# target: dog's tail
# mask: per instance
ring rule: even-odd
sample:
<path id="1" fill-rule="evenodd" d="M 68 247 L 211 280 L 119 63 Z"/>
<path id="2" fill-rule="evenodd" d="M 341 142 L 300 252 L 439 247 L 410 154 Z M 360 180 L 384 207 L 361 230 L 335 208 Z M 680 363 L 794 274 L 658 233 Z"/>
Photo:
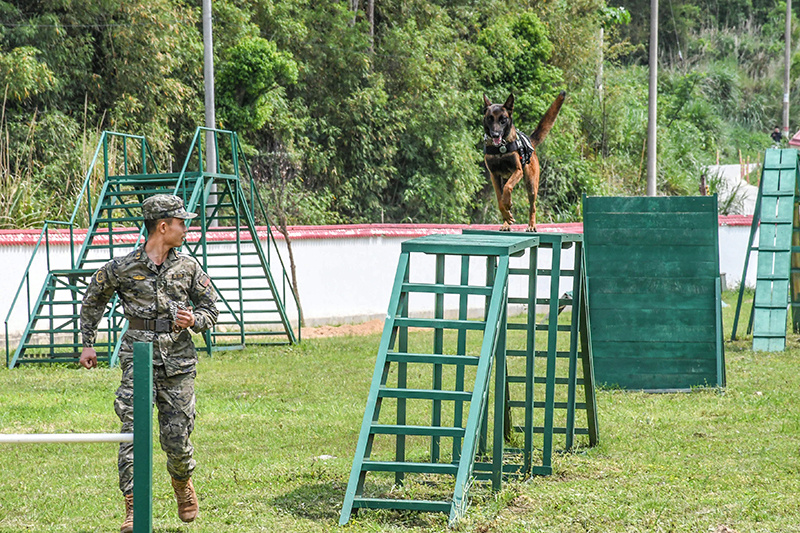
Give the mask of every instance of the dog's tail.
<path id="1" fill-rule="evenodd" d="M 566 92 L 562 90 L 548 110 L 542 118 L 534 131 L 530 136 L 530 140 L 534 147 L 538 146 L 545 138 L 552 128 L 556 118 L 559 113 L 566 96 Z"/>

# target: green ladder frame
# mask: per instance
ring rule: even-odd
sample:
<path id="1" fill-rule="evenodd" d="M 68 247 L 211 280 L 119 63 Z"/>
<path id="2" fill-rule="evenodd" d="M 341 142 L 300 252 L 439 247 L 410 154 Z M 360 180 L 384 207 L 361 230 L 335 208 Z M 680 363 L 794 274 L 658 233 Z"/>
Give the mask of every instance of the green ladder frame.
<path id="1" fill-rule="evenodd" d="M 798 152 L 794 149 L 769 149 L 765 151 L 764 162 L 749 239 L 734 319 L 731 340 L 735 340 L 741 311 L 746 277 L 751 253 L 757 250 L 758 256 L 756 289 L 747 329 L 748 334 L 753 333 L 753 351 L 784 351 L 786 342 L 787 307 L 791 303 L 793 328 L 796 332 L 800 326 L 800 226 L 798 218 Z M 753 245 L 757 230 L 759 235 L 759 245 Z"/>
<path id="2" fill-rule="evenodd" d="M 220 318 L 216 328 L 205 333 L 206 351 L 235 348 L 250 344 L 282 344 L 298 342 L 300 316 L 296 335 L 285 304 L 293 300 L 295 309 L 300 309 L 271 230 L 265 207 L 259 195 L 235 132 L 198 127 L 180 172 L 159 173 L 145 137 L 109 132 L 103 133 L 70 220 L 46 222 L 6 318 L 6 362 L 10 369 L 21 363 L 77 362 L 80 353 L 79 314 L 81 301 L 90 277 L 97 268 L 112 258 L 128 253 L 145 239 L 140 203 L 147 197 L 159 193 L 171 193 L 182 197 L 188 210 L 199 214 L 196 227 L 191 227 L 185 248 L 197 259 L 208 273 L 219 296 Z M 87 235 L 77 255 L 72 247 L 70 255 L 70 269 L 52 269 L 50 256 L 50 228 L 57 225 L 68 226 L 72 243 L 75 229 L 86 213 L 90 214 Z M 110 304 L 100 330 L 101 337 L 96 345 L 99 360 L 116 365 L 121 338 L 127 326 L 115 296 Z M 9 347 L 8 322 L 24 290 L 29 323 L 13 356 Z M 31 297 L 31 266 L 43 242 L 48 273 L 36 300 Z M 204 160 L 203 147 L 209 135 L 216 146 L 216 159 L 211 166 Z M 262 245 L 256 230 L 257 221 L 267 226 L 267 247 Z M 94 205 L 92 190 L 100 182 Z"/>
<path id="3" fill-rule="evenodd" d="M 494 490 L 500 490 L 500 478 L 552 474 L 552 457 L 556 435 L 564 435 L 563 448 L 566 452 L 574 448 L 576 435 L 588 436 L 588 446 L 595 446 L 599 440 L 594 376 L 582 234 L 552 233 L 536 233 L 540 245 L 529 250 L 521 265 L 512 265 L 508 275 L 520 277 L 526 289 L 521 295 L 509 294 L 508 305 L 524 305 L 528 310 L 545 308 L 545 320 L 536 324 L 536 313 L 529 312 L 522 316 L 524 322 L 507 320 L 506 331 L 525 331 L 524 344 L 513 348 L 505 346 L 503 350 L 507 358 L 524 360 L 524 372 L 515 375 L 506 370 L 504 397 L 496 396 L 495 409 L 505 406 L 505 441 L 514 433 L 522 434 L 523 446 L 508 446 L 503 449 L 503 442 L 495 431 L 492 462 L 477 461 L 475 467 L 477 480 L 491 476 Z M 559 316 L 566 306 L 572 307 L 569 324 L 559 324 Z M 504 232 L 464 229 L 463 234 L 504 234 Z M 542 266 L 542 251 L 550 249 L 550 268 Z M 479 452 L 485 454 L 486 427 L 484 423 Z M 566 265 L 565 251 L 573 247 L 573 264 Z M 547 287 L 547 297 L 537 297 L 538 286 Z M 570 290 L 562 294 L 562 280 L 566 281 Z M 544 339 L 536 339 L 536 331 L 546 333 Z M 535 465 L 536 450 L 541 450 L 540 461 Z M 578 411 L 583 412 L 583 421 L 577 419 Z M 568 349 L 559 348 L 559 340 Z M 501 477 L 498 467 L 503 464 Z"/>
<path id="4" fill-rule="evenodd" d="M 472 478 L 490 480 L 497 491 L 503 478 L 531 473 L 546 474 L 552 469 L 532 468 L 534 409 L 543 409 L 545 423 L 539 430 L 549 434 L 552 443 L 555 383 L 567 383 L 556 379 L 553 365 L 558 357 L 554 341 L 546 368 L 550 377 L 534 378 L 533 365 L 537 354 L 533 347 L 534 329 L 529 330 L 524 351 L 526 376 L 508 376 L 507 364 L 508 305 L 518 301 L 509 298 L 509 275 L 528 275 L 526 303 L 536 302 L 535 275 L 530 275 L 530 264 L 536 265 L 535 252 L 543 234 L 517 234 L 494 232 L 466 232 L 462 235 L 431 235 L 403 243 L 394 285 L 369 395 L 340 519 L 342 525 L 348 522 L 352 513 L 360 508 L 406 509 L 449 513 L 451 526 L 466 512 Z M 406 474 L 451 475 L 456 479 L 450 501 L 388 498 L 364 495 L 367 472 L 394 472 L 393 485 L 402 485 Z M 412 253 L 435 256 L 434 283 L 413 281 L 410 268 Z M 434 318 L 410 318 L 409 301 L 419 294 L 433 294 L 435 299 Z M 394 436 L 393 457 L 389 460 L 371 458 L 377 435 Z M 410 346 L 408 327 L 420 328 L 434 335 L 428 350 Z M 470 283 L 470 257 L 486 258 L 486 281 L 481 284 Z M 495 371 L 495 404 L 491 456 L 487 452 L 491 372 L 494 367 Z M 410 461 L 406 457 L 420 451 L 409 447 L 407 440 L 411 435 L 431 439 L 424 460 Z M 445 283 L 445 258 L 452 255 L 460 260 L 461 274 L 457 283 Z M 415 401 L 430 402 L 430 423 L 409 422 Z M 418 365 L 431 366 L 432 382 L 428 388 L 412 388 L 409 376 L 419 376 Z M 470 298 L 484 298 L 484 316 L 482 321 L 466 319 Z M 525 433 L 523 449 L 506 448 L 504 441 L 513 429 Z M 507 402 L 507 390 L 512 382 L 522 384 L 527 388 L 519 402 Z M 394 424 L 382 423 L 380 416 L 384 397 L 396 400 L 388 416 L 395 417 Z M 523 426 L 512 428 L 509 418 L 511 406 L 524 408 Z M 457 319 L 445 318 L 445 297 L 457 298 Z M 524 268 L 511 268 L 511 256 L 523 256 L 528 250 L 532 253 Z M 481 337 L 479 355 L 470 355 L 469 331 Z M 544 402 L 534 402 L 534 383 L 546 386 L 548 397 Z M 583 368 L 589 371 L 592 413 L 594 413 L 594 391 L 589 350 L 584 350 L 590 362 Z M 455 353 L 445 345 L 445 330 L 455 330 Z M 473 391 L 466 390 L 466 367 L 474 369 Z M 443 416 L 442 402 L 452 402 L 452 416 Z M 597 437 L 596 414 L 590 424 L 593 444 Z M 512 454 L 523 456 L 523 464 L 508 464 Z M 441 438 L 452 438 L 452 448 L 442 448 Z M 386 456 L 387 446 L 382 441 L 378 454 Z M 573 359 L 577 362 L 577 343 L 570 343 L 570 348 L 576 355 Z M 559 272 L 560 253 L 551 268 Z M 389 386 L 389 376 L 396 377 L 396 386 Z M 579 290 L 579 301 L 585 301 L 585 290 Z M 559 307 L 556 282 L 555 316 Z M 464 402 L 470 403 L 465 422 Z M 576 316 L 588 317 L 587 312 L 576 312 Z M 558 328 L 554 321 L 550 334 Z M 545 454 L 548 462 L 552 447 Z M 512 358 L 520 353 L 511 351 Z M 444 367 L 454 368 L 446 373 Z"/>

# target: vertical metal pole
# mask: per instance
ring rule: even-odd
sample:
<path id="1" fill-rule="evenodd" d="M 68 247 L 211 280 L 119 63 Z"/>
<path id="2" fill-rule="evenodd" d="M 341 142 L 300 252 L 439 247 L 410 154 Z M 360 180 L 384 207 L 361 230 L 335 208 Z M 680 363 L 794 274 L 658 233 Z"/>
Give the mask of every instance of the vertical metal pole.
<path id="1" fill-rule="evenodd" d="M 536 302 L 538 267 L 538 246 L 530 249 L 530 255 L 528 289 L 528 306 L 526 350 L 525 404 L 524 439 L 524 472 L 531 472 L 533 452 L 534 422 L 535 379 L 536 327 Z"/>
<path id="2" fill-rule="evenodd" d="M 789 127 L 789 101 L 790 85 L 791 81 L 790 77 L 791 57 L 791 24 L 792 4 L 791 0 L 786 0 L 785 40 L 784 61 L 785 59 L 784 78 L 783 111 L 783 138 L 790 138 Z"/>
<path id="3" fill-rule="evenodd" d="M 408 362 L 397 362 L 397 389 L 403 389 L 407 388 Z M 407 424 L 406 410 L 407 408 L 407 402 L 406 398 L 397 398 L 396 419 L 397 426 L 403 426 Z M 397 434 L 395 440 L 396 462 L 405 462 L 405 454 L 406 436 L 401 434 Z M 398 352 L 403 353 L 408 353 L 408 327 L 399 327 L 397 333 Z M 408 318 L 409 310 L 409 293 L 401 294 L 401 298 L 399 312 L 401 318 Z M 403 283 L 408 283 L 410 278 L 410 253 L 403 277 Z M 403 486 L 404 476 L 404 472 L 399 471 L 395 473 L 395 484 L 399 486 Z"/>
<path id="4" fill-rule="evenodd" d="M 469 286 L 469 278 L 470 256 L 464 254 L 461 258 L 461 273 L 460 284 L 463 286 Z M 457 355 L 466 355 L 467 351 L 467 331 L 459 328 L 457 340 Z M 469 295 L 463 293 L 459 298 L 459 320 L 467 320 L 468 316 Z M 464 401 L 454 401 L 454 426 L 461 427 L 463 423 L 463 417 Z M 455 390 L 460 391 L 464 391 L 465 383 L 465 365 L 457 365 L 456 370 L 456 375 Z M 452 457 L 454 462 L 460 460 L 461 446 L 461 438 L 453 438 L 453 452 Z"/>
<path id="5" fill-rule="evenodd" d="M 507 374 L 506 361 L 507 319 L 507 295 L 502 305 L 500 316 L 499 330 L 495 352 L 495 395 L 492 456 L 492 491 L 500 491 L 502 484 L 505 426 L 506 391 L 507 383 L 506 378 Z M 495 290 L 499 290 L 496 285 L 504 280 L 495 280 Z M 506 278 L 505 284 L 509 283 Z"/>
<path id="6" fill-rule="evenodd" d="M 648 128 L 647 153 L 647 175 L 646 192 L 647 196 L 656 196 L 657 149 L 657 78 L 658 64 L 657 66 L 658 53 L 658 0 L 651 0 L 649 71 Z"/>
<path id="7" fill-rule="evenodd" d="M 571 450 L 574 444 L 576 411 L 577 365 L 579 354 L 579 325 L 582 301 L 580 294 L 581 289 L 582 265 L 581 257 L 582 253 L 580 242 L 575 242 L 574 247 L 572 306 L 570 325 L 570 334 L 568 376 L 568 393 L 566 419 L 566 431 L 565 450 Z"/>
<path id="8" fill-rule="evenodd" d="M 488 429 L 489 406 L 487 401 L 483 407 L 483 412 L 481 418 L 481 425 L 478 446 L 478 454 L 485 454 L 487 449 Z M 487 256 L 486 261 L 486 280 L 485 284 L 487 287 L 494 286 L 496 281 L 496 274 L 498 266 L 497 256 Z M 487 320 L 491 301 L 491 296 L 486 296 L 485 303 L 484 320 Z"/>
<path id="9" fill-rule="evenodd" d="M 435 284 L 444 284 L 445 272 L 445 256 L 442 254 L 436 254 L 436 265 Z M 432 388 L 435 390 L 442 390 L 443 384 L 443 365 L 439 364 L 433 364 Z M 441 426 L 442 418 L 442 400 L 433 400 L 432 409 L 432 426 L 436 427 Z M 433 354 L 443 354 L 443 341 L 444 331 L 441 327 L 434 330 L 434 335 Z M 435 319 L 444 319 L 444 294 L 438 292 L 435 296 Z M 439 461 L 440 453 L 440 436 L 433 435 L 431 442 L 431 462 L 435 463 Z"/>
<path id="10" fill-rule="evenodd" d="M 134 440 L 133 444 L 134 462 L 133 471 L 134 533 L 152 533 L 152 466 L 153 462 L 152 447 L 152 423 L 153 371 L 152 367 L 153 347 L 151 343 L 135 342 L 133 346 L 133 368 L 134 394 L 133 398 L 134 416 Z"/>
<path id="11" fill-rule="evenodd" d="M 214 80 L 213 40 L 212 25 L 212 4 L 211 0 L 203 0 L 202 8 L 203 12 L 204 71 L 205 105 L 205 126 L 211 129 L 215 129 L 215 103 Z M 214 135 L 206 134 L 206 149 L 209 172 L 216 172 L 216 148 Z"/>
<path id="12" fill-rule="evenodd" d="M 548 318 L 546 378 L 545 389 L 543 443 L 542 453 L 543 457 L 542 465 L 547 469 L 548 473 L 552 472 L 552 456 L 554 429 L 555 384 L 556 380 L 557 360 L 559 290 L 560 280 L 562 240 L 558 238 L 553 242 L 552 247 L 550 289 Z"/>
<path id="13" fill-rule="evenodd" d="M 205 127 L 212 129 L 216 128 L 215 113 L 215 83 L 213 49 L 212 14 L 212 0 L 203 0 L 202 8 L 204 53 Z M 217 157 L 216 134 L 210 131 L 206 131 L 206 173 L 217 173 Z M 216 205 L 216 185 L 212 185 L 207 203 L 212 205 Z M 209 226 L 213 227 L 217 225 L 216 220 L 211 220 Z"/>

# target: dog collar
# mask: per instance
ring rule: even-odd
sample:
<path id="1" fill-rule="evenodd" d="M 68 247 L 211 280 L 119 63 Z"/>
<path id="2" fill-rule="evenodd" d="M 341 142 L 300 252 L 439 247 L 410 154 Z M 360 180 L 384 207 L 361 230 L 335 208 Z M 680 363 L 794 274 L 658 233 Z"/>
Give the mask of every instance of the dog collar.
<path id="1" fill-rule="evenodd" d="M 499 146 L 485 145 L 484 149 L 484 153 L 490 155 L 500 155 L 513 152 L 518 151 L 520 147 L 519 141 L 514 141 L 510 143 L 504 143 Z"/>

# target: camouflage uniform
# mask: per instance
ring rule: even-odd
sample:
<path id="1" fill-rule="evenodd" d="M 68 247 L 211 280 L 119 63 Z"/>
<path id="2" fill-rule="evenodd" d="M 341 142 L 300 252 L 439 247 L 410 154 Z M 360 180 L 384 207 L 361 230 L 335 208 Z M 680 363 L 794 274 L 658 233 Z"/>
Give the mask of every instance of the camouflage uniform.
<path id="1" fill-rule="evenodd" d="M 148 257 L 143 245 L 125 257 L 112 260 L 97 271 L 92 277 L 83 300 L 81 312 L 81 329 L 84 346 L 94 346 L 98 324 L 104 314 L 106 305 L 115 292 L 118 294 L 127 318 L 173 320 L 176 306 L 186 308 L 192 304 L 195 323 L 191 329 L 198 333 L 214 326 L 218 315 L 215 292 L 207 275 L 194 259 L 171 249 L 162 265 L 158 266 Z M 132 355 L 134 342 L 152 342 L 154 351 L 154 401 L 158 410 L 161 448 L 167 453 L 167 468 L 172 477 L 181 481 L 189 478 L 194 470 L 193 448 L 189 439 L 194 426 L 195 410 L 194 380 L 196 373 L 197 354 L 190 334 L 187 330 L 174 328 L 171 332 L 161 333 L 137 329 L 128 329 L 121 340 L 120 357 L 122 372 L 121 384 L 116 393 L 115 410 L 122 423 L 122 432 L 133 432 L 133 412 Z M 119 467 L 120 489 L 126 494 L 132 491 L 132 443 L 121 443 L 119 453 Z"/>

